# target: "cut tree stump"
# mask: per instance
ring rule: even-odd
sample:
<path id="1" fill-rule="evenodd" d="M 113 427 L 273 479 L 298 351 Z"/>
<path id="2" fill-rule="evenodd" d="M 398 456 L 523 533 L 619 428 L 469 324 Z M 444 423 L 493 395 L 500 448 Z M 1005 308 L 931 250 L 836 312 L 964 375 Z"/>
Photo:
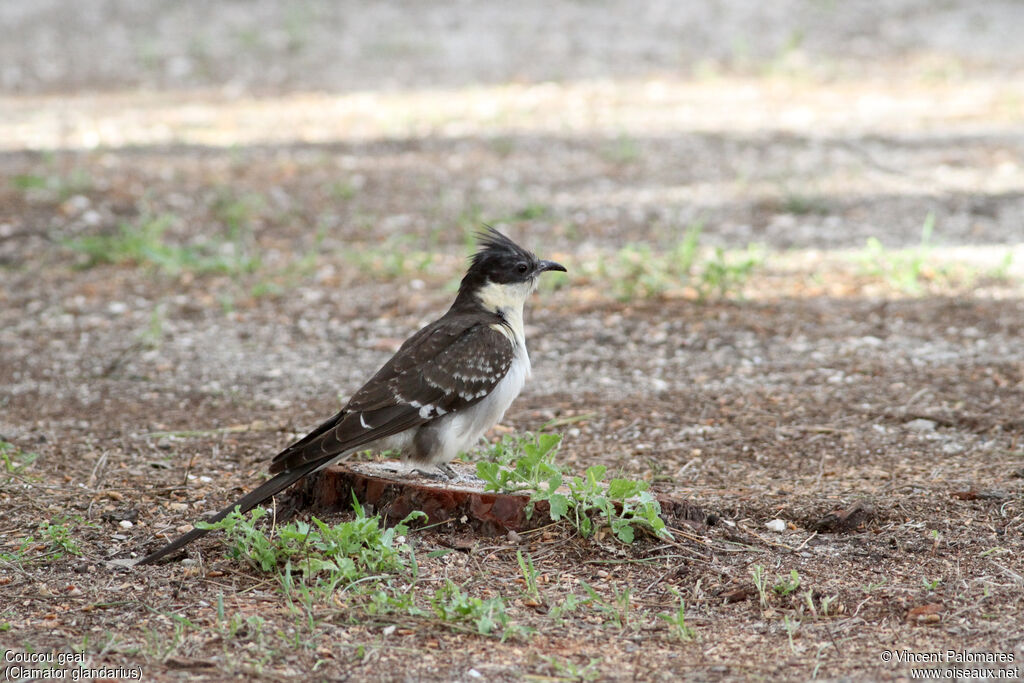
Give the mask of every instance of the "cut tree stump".
<path id="1" fill-rule="evenodd" d="M 424 512 L 430 525 L 453 521 L 462 522 L 481 535 L 501 535 L 511 531 L 525 531 L 551 524 L 547 501 L 537 501 L 529 515 L 529 493 L 484 492 L 484 482 L 476 477 L 474 465 L 459 463 L 450 464 L 460 477 L 456 480 L 445 481 L 404 473 L 404 465 L 396 460 L 375 462 L 348 462 L 329 467 L 309 477 L 288 492 L 281 502 L 282 514 L 286 517 L 302 509 L 319 515 L 350 511 L 354 498 L 370 512 L 383 516 L 389 524 L 397 523 L 414 511 Z M 662 516 L 669 527 L 684 524 L 698 528 L 715 523 L 717 517 L 706 513 L 688 501 L 656 494 L 662 509 Z"/>

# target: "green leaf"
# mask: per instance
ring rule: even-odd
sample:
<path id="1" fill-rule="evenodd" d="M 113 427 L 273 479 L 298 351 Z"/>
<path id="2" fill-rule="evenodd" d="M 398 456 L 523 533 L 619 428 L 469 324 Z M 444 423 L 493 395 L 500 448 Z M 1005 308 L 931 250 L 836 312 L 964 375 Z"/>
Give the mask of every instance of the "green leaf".
<path id="1" fill-rule="evenodd" d="M 553 521 L 557 521 L 566 516 L 569 508 L 569 499 L 561 493 L 554 493 L 548 498 L 549 506 L 549 515 Z"/>
<path id="2" fill-rule="evenodd" d="M 590 518 L 586 516 L 580 517 L 578 527 L 582 536 L 589 537 L 593 532 L 593 524 Z"/>
<path id="3" fill-rule="evenodd" d="M 488 484 L 488 490 L 496 490 L 499 486 L 499 472 L 501 468 L 497 463 L 486 461 L 481 461 L 476 464 L 477 476 Z"/>
<path id="4" fill-rule="evenodd" d="M 601 465 L 595 465 L 588 468 L 585 473 L 587 481 L 590 485 L 594 485 L 603 480 L 608 467 Z"/>
<path id="5" fill-rule="evenodd" d="M 612 528 L 616 536 L 624 543 L 629 544 L 633 543 L 635 537 L 633 528 L 628 521 L 620 519 L 612 522 Z"/>
<path id="6" fill-rule="evenodd" d="M 540 452 L 545 455 L 554 449 L 557 448 L 561 440 L 561 435 L 552 433 L 546 433 L 538 435 L 538 444 Z"/>
<path id="7" fill-rule="evenodd" d="M 645 491 L 648 487 L 647 482 L 637 480 L 619 479 L 612 479 L 609 483 L 607 493 L 610 498 L 619 500 L 634 497 Z"/>

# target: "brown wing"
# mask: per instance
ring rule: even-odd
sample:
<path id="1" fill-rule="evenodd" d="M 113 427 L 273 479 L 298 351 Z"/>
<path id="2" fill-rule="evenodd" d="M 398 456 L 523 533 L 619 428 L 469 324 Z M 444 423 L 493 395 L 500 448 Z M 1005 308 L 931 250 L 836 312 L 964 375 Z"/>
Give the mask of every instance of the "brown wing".
<path id="1" fill-rule="evenodd" d="M 421 330 L 404 344 L 390 361 L 386 364 L 359 390 L 342 410 L 310 433 L 275 456 L 270 467 L 270 473 L 284 472 L 302 466 L 311 461 L 324 459 L 423 424 L 482 400 L 509 371 L 515 351 L 510 338 L 492 326 L 501 324 L 500 317 L 475 314 L 447 316 Z"/>

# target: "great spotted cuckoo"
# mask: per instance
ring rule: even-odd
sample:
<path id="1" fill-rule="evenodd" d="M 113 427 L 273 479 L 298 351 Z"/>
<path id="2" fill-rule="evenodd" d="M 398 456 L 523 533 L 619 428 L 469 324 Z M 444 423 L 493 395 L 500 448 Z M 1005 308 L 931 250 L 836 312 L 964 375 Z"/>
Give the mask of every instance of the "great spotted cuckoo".
<path id="1" fill-rule="evenodd" d="M 218 522 L 237 508 L 245 513 L 302 478 L 353 453 L 367 449 L 400 451 L 405 460 L 417 466 L 435 466 L 451 475 L 448 463 L 458 454 L 474 447 L 485 433 L 500 420 L 532 372 L 526 345 L 523 312 L 525 301 L 537 287 L 539 276 L 546 271 L 566 271 L 560 263 L 539 259 L 493 228 L 479 234 L 480 243 L 462 280 L 455 301 L 444 315 L 407 339 L 392 358 L 335 415 L 273 457 L 268 471 L 275 476 L 205 521 Z M 138 564 L 153 563 L 208 532 L 197 527 L 140 560 Z"/>

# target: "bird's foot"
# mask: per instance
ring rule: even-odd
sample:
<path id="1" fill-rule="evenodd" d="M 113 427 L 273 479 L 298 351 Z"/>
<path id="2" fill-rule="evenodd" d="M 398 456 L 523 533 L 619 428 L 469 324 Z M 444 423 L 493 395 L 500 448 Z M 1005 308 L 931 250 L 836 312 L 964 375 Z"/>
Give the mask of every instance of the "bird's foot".
<path id="1" fill-rule="evenodd" d="M 411 475 L 417 475 L 421 477 L 438 481 L 447 481 L 452 478 L 438 468 L 439 471 L 434 471 L 422 469 L 414 467 L 407 471 Z"/>
<path id="2" fill-rule="evenodd" d="M 459 474 L 446 463 L 436 464 L 436 470 L 427 470 L 414 466 L 408 470 L 408 474 L 416 474 L 423 477 L 439 481 L 452 481 L 460 478 Z"/>
<path id="3" fill-rule="evenodd" d="M 450 480 L 454 480 L 460 478 L 457 472 L 446 463 L 441 463 L 435 466 L 440 471 Z"/>

